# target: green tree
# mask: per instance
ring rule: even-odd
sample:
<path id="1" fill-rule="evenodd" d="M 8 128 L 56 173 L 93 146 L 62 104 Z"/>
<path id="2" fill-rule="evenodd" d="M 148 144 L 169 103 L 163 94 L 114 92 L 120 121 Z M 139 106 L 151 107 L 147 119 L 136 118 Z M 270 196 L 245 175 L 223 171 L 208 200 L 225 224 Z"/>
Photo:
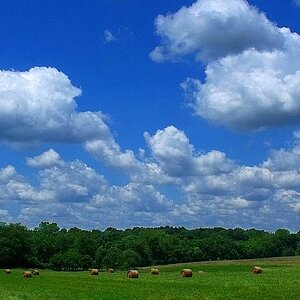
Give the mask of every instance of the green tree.
<path id="1" fill-rule="evenodd" d="M 122 251 L 122 253 L 120 259 L 120 265 L 121 269 L 124 269 L 135 268 L 141 265 L 141 257 L 136 251 L 129 249 Z"/>
<path id="2" fill-rule="evenodd" d="M 103 258 L 103 265 L 107 268 L 115 268 L 113 269 L 119 268 L 120 262 L 120 253 L 119 249 L 114 246 L 107 251 L 105 256 Z"/>

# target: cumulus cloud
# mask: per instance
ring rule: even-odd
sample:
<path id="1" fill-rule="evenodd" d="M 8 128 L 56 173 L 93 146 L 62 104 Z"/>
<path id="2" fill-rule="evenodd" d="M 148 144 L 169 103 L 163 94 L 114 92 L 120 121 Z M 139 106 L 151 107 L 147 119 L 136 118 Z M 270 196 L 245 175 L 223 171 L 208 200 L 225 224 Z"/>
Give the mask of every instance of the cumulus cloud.
<path id="1" fill-rule="evenodd" d="M 42 203 L 34 203 L 29 206 L 23 206 L 20 211 L 18 218 L 17 217 L 18 222 L 24 223 L 32 227 L 36 227 L 41 221 L 45 221 L 56 222 L 61 225 L 68 228 L 76 226 L 82 228 L 82 224 L 87 224 L 82 220 L 81 220 L 75 216 L 72 209 L 72 205 L 64 203 L 52 202 L 44 202 Z"/>
<path id="2" fill-rule="evenodd" d="M 99 174 L 93 169 L 80 161 L 65 162 L 60 158 L 58 164 L 53 164 L 48 166 L 38 163 L 37 167 L 43 168 L 37 173 L 39 184 L 34 188 L 30 186 L 38 196 L 29 203 L 18 199 L 21 206 L 19 220 L 28 224 L 36 225 L 41 219 L 45 219 L 63 223 L 65 226 L 84 223 L 87 226 L 115 226 L 119 227 L 145 225 L 162 225 L 165 220 L 164 216 L 172 209 L 172 201 L 156 189 L 154 185 L 144 182 L 132 182 L 123 186 L 109 185 L 103 176 Z M 3 186 L 7 187 L 12 178 L 20 177 L 17 182 L 22 182 L 23 177 L 19 175 L 12 165 L 0 170 L 0 182 L 3 181 Z M 51 149 L 36 157 L 27 159 L 40 162 L 40 158 L 45 158 L 50 152 L 54 152 L 60 157 L 54 150 Z"/>
<path id="3" fill-rule="evenodd" d="M 151 150 L 152 157 L 159 163 L 159 165 L 166 174 L 172 176 L 187 176 L 205 174 L 210 174 L 227 172 L 232 168 L 233 164 L 231 160 L 226 158 L 225 154 L 215 150 L 205 154 L 200 154 L 196 153 L 193 145 L 189 141 L 184 132 L 179 130 L 173 126 L 169 126 L 162 130 L 158 130 L 155 135 L 151 136 L 149 133 L 145 133 L 146 140 Z"/>
<path id="4" fill-rule="evenodd" d="M 172 208 L 172 202 L 165 196 L 156 190 L 153 186 L 130 183 L 124 186 L 110 186 L 106 191 L 99 194 L 96 193 L 90 201 L 80 202 L 53 202 L 35 203 L 23 207 L 18 218 L 22 222 L 35 226 L 42 220 L 47 220 L 57 222 L 66 227 L 72 227 L 76 226 L 88 228 L 105 228 L 109 227 L 126 228 L 136 226 L 157 226 L 166 224 L 168 221 L 168 213 Z"/>
<path id="5" fill-rule="evenodd" d="M 82 112 L 78 110 L 75 99 L 81 94 L 81 90 L 73 86 L 69 78 L 63 73 L 54 68 L 36 67 L 25 72 L 11 71 L 0 71 L 0 142 L 9 144 L 15 146 L 26 146 L 45 142 L 68 143 L 73 143 L 82 144 L 89 153 L 99 160 L 110 166 L 121 169 L 133 167 L 136 163 L 134 153 L 129 150 L 122 151 L 120 147 L 115 141 L 113 136 L 106 122 L 108 117 L 99 111 L 95 112 L 89 111 Z M 51 150 L 41 156 L 26 160 L 29 166 L 41 168 L 60 163 L 58 154 Z"/>
<path id="6" fill-rule="evenodd" d="M 20 211 L 17 220 L 34 227 L 41 220 L 51 220 L 67 226 L 82 225 L 90 227 L 100 226 L 115 226 L 120 227 L 144 225 L 162 225 L 172 207 L 172 202 L 153 185 L 150 181 L 156 182 L 163 177 L 158 171 L 151 170 L 150 165 L 155 169 L 154 163 L 137 161 L 139 165 L 130 178 L 136 176 L 136 180 L 124 185 L 109 185 L 105 177 L 79 160 L 65 162 L 55 150 L 51 149 L 41 154 L 31 158 L 27 158 L 27 164 L 38 169 L 36 183 L 31 185 L 23 176 L 19 175 L 13 166 L 8 166 L 0 170 L 0 187 L 2 204 L 7 204 L 13 200 Z"/>
<path id="7" fill-rule="evenodd" d="M 32 158 L 27 158 L 27 165 L 31 167 L 42 168 L 46 168 L 54 165 L 58 165 L 62 163 L 60 159 L 60 155 L 55 151 L 53 149 L 49 149 L 49 150 L 45 152 L 40 155 L 36 156 Z"/>
<path id="8" fill-rule="evenodd" d="M 106 140 L 102 140 L 98 139 L 87 141 L 84 146 L 87 151 L 91 154 L 97 159 L 104 162 L 111 167 L 123 169 L 130 169 L 135 168 L 138 163 L 132 150 L 128 150 L 122 151 L 120 146 L 112 137 L 108 137 Z"/>
<path id="9" fill-rule="evenodd" d="M 145 137 L 148 144 L 152 152 L 154 158 L 158 161 L 162 168 L 164 170 L 171 175 L 175 176 L 177 175 L 181 176 L 185 173 L 189 174 L 193 172 L 193 168 L 194 166 L 192 160 L 194 150 L 188 139 L 184 133 L 173 126 L 169 126 L 163 130 L 158 130 L 155 135 L 151 136 L 147 133 L 145 133 Z"/>
<path id="10" fill-rule="evenodd" d="M 66 162 L 60 159 L 58 164 L 50 164 L 46 166 L 44 161 L 41 161 L 41 158 L 45 158 L 49 154 L 50 150 L 34 158 L 28 159 L 35 162 L 34 167 L 41 168 L 36 175 L 38 176 L 35 184 L 31 184 L 25 177 L 19 174 L 13 166 L 9 165 L 0 170 L 0 189 L 1 193 L 0 201 L 15 201 L 21 203 L 29 203 L 33 206 L 44 203 L 49 203 L 84 202 L 89 200 L 96 194 L 105 191 L 107 187 L 107 183 L 104 177 L 82 162 L 77 160 L 70 162 Z M 55 153 L 60 157 L 58 153 L 51 149 Z"/>
<path id="11" fill-rule="evenodd" d="M 155 19 L 156 33 L 161 37 L 162 45 L 157 47 L 151 52 L 150 56 L 154 61 L 159 62 L 169 59 L 175 59 L 184 55 L 195 54 L 198 59 L 205 60 L 210 60 L 226 56 L 230 54 L 236 54 L 248 49 L 254 48 L 258 50 L 271 50 L 283 47 L 283 38 L 282 34 L 263 14 L 243 0 L 199 0 L 189 7 L 184 7 L 175 13 L 164 16 L 160 15 Z"/>
<path id="12" fill-rule="evenodd" d="M 102 192 L 106 189 L 107 183 L 103 176 L 99 174 L 93 169 L 80 161 L 74 161 L 70 162 L 61 162 L 60 165 L 52 166 L 39 171 L 40 189 L 51 194 L 54 201 L 65 202 L 79 202 L 86 201 L 91 198 L 94 194 Z"/>
<path id="13" fill-rule="evenodd" d="M 100 138 L 105 137 L 110 134 L 109 130 L 106 124 L 104 115 L 100 112 L 78 112 L 75 98 L 81 94 L 80 89 L 74 87 L 68 77 L 63 73 L 54 68 L 36 67 L 24 72 L 12 71 L 0 71 L 0 141 L 10 143 L 54 142 L 71 143 L 81 143 L 90 139 Z"/>
<path id="14" fill-rule="evenodd" d="M 274 150 L 270 153 L 269 157 L 263 164 L 263 166 L 273 171 L 291 171 L 295 170 L 295 167 L 300 166 L 300 137 L 299 132 L 295 132 L 294 135 L 294 142 L 293 147 L 289 148 L 291 149 L 286 149 L 282 148 L 278 150 Z"/>
<path id="15" fill-rule="evenodd" d="M 206 80 L 204 84 L 200 80 L 194 79 L 188 79 L 181 85 L 184 89 L 189 97 L 190 103 L 196 114 L 206 119 L 229 127 L 237 131 L 246 130 L 254 130 L 268 127 L 298 123 L 300 114 L 300 64 L 296 58 L 300 55 L 300 37 L 286 30 L 287 40 L 287 46 L 286 51 L 260 52 L 254 49 L 248 50 L 234 56 L 228 56 L 208 65 L 206 71 Z"/>
<path id="16" fill-rule="evenodd" d="M 5 183 L 14 178 L 17 177 L 17 173 L 14 167 L 10 165 L 7 166 L 7 167 L 0 169 L 0 183 Z"/>
<path id="17" fill-rule="evenodd" d="M 173 203 L 166 196 L 161 193 L 152 185 L 136 183 L 129 183 L 128 185 L 122 186 L 111 186 L 104 194 L 96 195 L 91 202 L 87 204 L 85 208 L 88 212 L 103 215 L 105 224 L 113 224 L 118 227 L 123 227 L 126 222 L 126 226 L 150 226 L 148 225 L 156 226 L 165 224 L 168 218 L 168 214 L 173 208 Z M 113 213 L 117 210 L 117 214 Z"/>
<path id="18" fill-rule="evenodd" d="M 16 220 L 36 225 L 40 221 L 46 219 L 59 222 L 64 226 L 84 225 L 93 227 L 98 225 L 122 227 L 144 225 L 182 224 L 189 226 L 213 225 L 228 226 L 266 226 L 270 229 L 282 224 L 293 229 L 293 225 L 289 220 L 297 220 L 299 211 L 300 155 L 299 132 L 295 133 L 293 146 L 289 149 L 273 150 L 265 161 L 256 166 L 242 166 L 230 159 L 221 151 L 198 152 L 183 131 L 171 126 L 158 130 L 155 134 L 145 133 L 144 136 L 150 151 L 140 150 L 141 155 L 137 157 L 131 149 L 123 151 L 112 135 L 105 122 L 105 118 L 100 112 L 78 112 L 74 98 L 79 94 L 79 90 L 73 87 L 66 75 L 50 68 L 35 68 L 25 72 L 13 72 L 1 71 L 0 76 L 3 84 L 0 89 L 0 117 L 0 138 L 2 142 L 28 143 L 34 141 L 79 143 L 98 160 L 109 166 L 125 172 L 127 182 L 123 185 L 110 185 L 102 175 L 81 161 L 65 162 L 56 151 L 51 149 L 26 160 L 28 166 L 38 169 L 33 184 L 10 165 L 0 169 L 0 199 L 2 206 L 0 217 L 4 220 Z M 297 64 L 286 60 L 284 52 L 274 51 L 272 52 L 257 52 L 257 55 L 265 55 L 271 58 L 262 60 L 265 64 L 259 63 L 258 68 L 284 64 L 284 70 L 297 70 Z M 253 63 L 245 57 L 253 50 L 246 50 L 240 55 L 228 56 L 219 60 L 239 59 L 243 56 L 245 68 Z M 298 38 L 295 34 L 289 41 L 296 54 Z M 11 210 L 21 211 L 17 219 L 11 216 Z M 285 221 L 282 217 L 282 212 L 291 217 Z M 290 99 L 289 105 L 295 109 L 295 103 Z M 295 92 L 298 84 L 295 80 Z M 268 221 L 272 217 L 273 225 Z"/>
<path id="19" fill-rule="evenodd" d="M 162 129 L 152 136 L 146 132 L 145 136 L 153 158 L 166 176 L 178 179 L 176 185 L 180 194 L 180 205 L 174 205 L 169 215 L 170 220 L 176 219 L 182 224 L 197 226 L 239 226 L 246 227 L 257 226 L 263 228 L 273 229 L 279 226 L 284 226 L 296 229 L 293 222 L 300 219 L 296 212 L 299 208 L 299 198 L 300 168 L 299 133 L 295 133 L 294 146 L 290 149 L 273 150 L 265 161 L 255 166 L 248 166 L 240 165 L 226 157 L 225 153 L 215 150 L 205 153 L 197 153 L 184 132 L 172 126 Z M 288 214 L 293 221 L 284 220 L 281 213 Z"/>
<path id="20" fill-rule="evenodd" d="M 7 203 L 8 204 L 13 201 L 19 201 L 28 203 L 43 199 L 49 199 L 49 195 L 43 191 L 40 191 L 36 189 L 27 181 L 25 177 L 19 174 L 13 166 L 9 165 L 0 170 L 0 200 L 3 204 Z"/>
<path id="21" fill-rule="evenodd" d="M 42 216 L 44 211 L 41 207 L 50 205 L 54 220 L 70 220 L 71 216 L 80 223 L 92 217 L 92 221 L 88 223 L 91 227 L 97 224 L 96 219 L 101 220 L 102 226 L 114 226 L 119 227 L 157 225 L 167 224 L 193 226 L 238 226 L 249 227 L 254 226 L 271 229 L 281 226 L 293 228 L 299 209 L 300 158 L 299 143 L 299 132 L 294 134 L 294 145 L 289 149 L 273 150 L 265 161 L 255 166 L 240 165 L 226 157 L 225 153 L 215 150 L 205 153 L 197 152 L 195 148 L 184 132 L 173 126 L 169 126 L 151 135 L 145 132 L 145 138 L 149 147 L 149 158 L 145 154 L 141 160 L 134 159 L 133 167 L 129 165 L 131 171 L 128 175 L 129 183 L 122 185 L 109 185 L 103 177 L 80 161 L 70 162 L 62 162 L 58 165 L 51 166 L 38 172 L 40 184 L 36 192 L 39 196 L 48 194 L 48 201 L 43 201 L 41 206 L 36 206 L 36 201 L 28 205 L 28 209 L 23 211 L 24 217 L 33 211 Z M 3 170 L 3 178 L 9 178 L 15 176 L 14 170 L 10 166 L 7 170 Z M 55 205 L 50 203 L 56 203 L 65 207 L 63 216 L 58 211 L 55 217 Z M 292 222 L 282 220 L 282 213 L 289 215 Z M 292 160 L 283 168 L 285 160 Z M 170 195 L 166 195 L 163 191 L 169 191 Z M 113 213 L 118 209 L 118 214 Z"/>
<path id="22" fill-rule="evenodd" d="M 300 111 L 299 85 L 300 81 L 300 64 L 298 58 L 300 54 L 300 38 L 297 33 L 293 33 L 287 28 L 279 28 L 268 20 L 266 16 L 243 0 L 199 0 L 191 6 L 181 8 L 178 12 L 165 16 L 158 16 L 156 20 L 156 29 L 162 40 L 162 45 L 157 47 L 150 55 L 154 61 L 162 61 L 181 57 L 192 54 L 207 64 L 205 72 L 206 76 L 205 81 L 189 78 L 181 85 L 185 91 L 188 98 L 188 103 L 193 109 L 196 115 L 218 124 L 224 125 L 236 131 L 256 130 L 269 127 L 299 123 Z"/>
<path id="23" fill-rule="evenodd" d="M 197 151 L 184 132 L 172 126 L 157 131 L 154 135 L 145 134 L 149 149 L 140 160 L 136 160 L 137 165 L 127 175 L 127 182 L 123 185 L 112 185 L 98 172 L 81 161 L 66 162 L 57 154 L 53 156 L 59 157 L 59 164 L 38 164 L 37 179 L 32 183 L 18 173 L 14 167 L 10 165 L 0 169 L 0 199 L 3 209 L 8 211 L 6 219 L 11 217 L 10 210 L 11 203 L 18 205 L 20 213 L 17 220 L 34 226 L 40 221 L 45 219 L 58 222 L 64 226 L 106 227 L 110 226 L 121 227 L 135 226 L 182 225 L 191 227 L 202 226 L 228 226 L 257 227 L 272 230 L 282 226 L 295 230 L 299 222 L 300 192 L 300 166 L 299 133 L 295 133 L 292 148 L 273 150 L 262 163 L 252 166 L 242 165 L 228 158 L 225 153 L 215 150 L 205 153 Z M 49 150 L 31 159 L 46 158 Z M 284 161 L 288 162 L 285 168 Z"/>
<path id="24" fill-rule="evenodd" d="M 92 203 L 100 207 L 105 207 L 106 204 L 110 204 L 113 206 L 118 206 L 121 204 L 130 205 L 133 210 L 137 212 L 141 212 L 145 211 L 152 212 L 164 212 L 170 209 L 171 203 L 166 197 L 157 191 L 153 185 L 148 185 L 137 183 L 129 183 L 128 185 L 122 186 L 112 186 L 107 190 L 105 194 L 97 195 L 94 198 Z M 122 199 L 122 202 L 119 200 Z"/>

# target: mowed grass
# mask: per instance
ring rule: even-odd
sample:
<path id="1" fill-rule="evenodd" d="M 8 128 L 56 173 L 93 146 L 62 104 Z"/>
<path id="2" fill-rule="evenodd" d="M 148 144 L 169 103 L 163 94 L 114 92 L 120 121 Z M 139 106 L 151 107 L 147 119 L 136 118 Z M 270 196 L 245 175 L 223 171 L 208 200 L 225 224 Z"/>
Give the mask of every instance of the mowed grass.
<path id="1" fill-rule="evenodd" d="M 41 271 L 41 275 L 30 278 L 22 278 L 22 270 L 12 270 L 12 274 L 6 276 L 1 269 L 0 278 L 0 299 L 26 299 L 30 300 L 41 299 L 159 299 L 300 299 L 300 257 L 291 257 L 287 258 L 281 258 L 250 260 L 208 262 L 160 266 L 160 274 L 151 276 L 148 268 L 139 269 L 140 277 L 136 279 L 127 279 L 125 271 L 119 271 L 112 274 L 105 272 L 101 273 L 97 276 L 92 276 L 87 272 L 63 272 Z M 193 272 L 193 278 L 180 278 L 179 273 L 182 268 L 191 268 Z M 258 275 L 253 275 L 250 271 L 255 264 L 263 267 L 265 273 Z"/>

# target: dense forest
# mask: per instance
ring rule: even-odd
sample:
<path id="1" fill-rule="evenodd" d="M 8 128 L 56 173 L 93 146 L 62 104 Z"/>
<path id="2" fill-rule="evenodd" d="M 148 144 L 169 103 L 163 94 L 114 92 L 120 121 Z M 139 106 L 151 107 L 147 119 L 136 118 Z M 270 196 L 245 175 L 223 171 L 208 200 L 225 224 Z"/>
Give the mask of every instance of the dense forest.
<path id="1" fill-rule="evenodd" d="M 112 228 L 108 228 L 104 231 L 96 230 L 89 231 L 76 228 L 62 229 L 55 223 L 42 222 L 36 229 L 30 229 L 20 224 L 0 224 L 0 268 L 31 267 L 47 268 L 57 270 L 83 270 L 91 267 L 125 269 L 134 267 L 173 263 L 222 259 L 233 259 L 286 256 L 300 255 L 300 233 L 291 233 L 285 229 L 279 229 L 274 233 L 253 229 L 244 230 L 239 228 L 231 229 L 226 229 L 218 227 L 212 228 L 202 228 L 189 230 L 182 227 L 138 228 L 119 230 Z"/>

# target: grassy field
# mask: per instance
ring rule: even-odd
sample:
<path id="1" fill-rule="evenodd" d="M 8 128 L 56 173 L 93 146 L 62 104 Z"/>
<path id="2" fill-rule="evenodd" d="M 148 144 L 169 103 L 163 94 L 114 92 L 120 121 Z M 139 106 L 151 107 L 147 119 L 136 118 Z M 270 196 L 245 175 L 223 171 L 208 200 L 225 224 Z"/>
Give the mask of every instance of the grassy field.
<path id="1" fill-rule="evenodd" d="M 42 271 L 41 275 L 26 279 L 22 277 L 22 270 L 12 270 L 12 274 L 6 276 L 1 269 L 0 278 L 0 299 L 26 299 L 30 300 L 43 299 L 116 299 L 218 299 L 300 299 L 300 257 L 229 261 L 215 261 L 198 263 L 161 266 L 159 276 L 149 275 L 149 268 L 140 269 L 140 277 L 136 279 L 126 279 L 126 272 L 120 271 L 112 274 L 104 272 L 92 277 L 88 272 L 64 272 Z M 193 272 L 193 278 L 179 278 L 179 271 L 183 268 L 191 268 Z M 255 264 L 263 267 L 264 273 L 260 275 L 253 275 L 250 271 Z"/>

